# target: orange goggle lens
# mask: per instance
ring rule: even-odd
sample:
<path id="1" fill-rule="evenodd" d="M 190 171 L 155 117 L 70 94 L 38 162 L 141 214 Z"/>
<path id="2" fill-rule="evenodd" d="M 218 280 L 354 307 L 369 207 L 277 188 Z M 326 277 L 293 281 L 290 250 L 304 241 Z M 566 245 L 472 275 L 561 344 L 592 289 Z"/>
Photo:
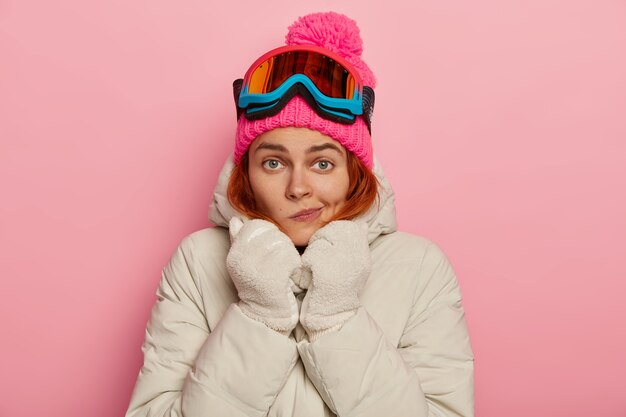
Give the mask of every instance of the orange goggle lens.
<path id="1" fill-rule="evenodd" d="M 278 88 L 290 77 L 296 74 L 303 74 L 309 77 L 322 94 L 332 98 L 353 99 L 355 92 L 355 78 L 344 66 L 331 58 L 317 52 L 304 50 L 305 51 L 289 51 L 271 57 L 264 61 L 249 73 L 248 80 L 244 80 L 244 84 L 248 85 L 248 94 L 265 94 L 270 93 Z"/>

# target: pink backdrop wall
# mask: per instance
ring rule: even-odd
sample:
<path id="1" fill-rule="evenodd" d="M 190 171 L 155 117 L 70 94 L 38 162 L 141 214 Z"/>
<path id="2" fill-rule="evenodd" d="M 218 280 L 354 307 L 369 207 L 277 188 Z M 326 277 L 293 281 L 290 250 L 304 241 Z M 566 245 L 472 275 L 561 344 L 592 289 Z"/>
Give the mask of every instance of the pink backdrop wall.
<path id="1" fill-rule="evenodd" d="M 215 178 L 232 145 L 234 114 L 230 85 L 261 52 L 281 44 L 287 26 L 300 14 L 333 9 L 358 20 L 365 43 L 364 57 L 379 79 L 374 123 L 375 149 L 396 191 L 400 228 L 430 237 L 448 253 L 460 280 L 476 359 L 476 416 L 625 417 L 626 285 L 626 2 L 558 0 L 452 2 L 403 0 L 366 3 L 362 0 L 305 2 L 267 0 L 261 8 L 258 2 L 163 1 L 61 1 L 0 0 L 0 393 L 0 416 L 119 416 L 125 412 L 142 358 L 140 348 L 161 269 L 182 237 L 208 225 L 207 213 Z"/>

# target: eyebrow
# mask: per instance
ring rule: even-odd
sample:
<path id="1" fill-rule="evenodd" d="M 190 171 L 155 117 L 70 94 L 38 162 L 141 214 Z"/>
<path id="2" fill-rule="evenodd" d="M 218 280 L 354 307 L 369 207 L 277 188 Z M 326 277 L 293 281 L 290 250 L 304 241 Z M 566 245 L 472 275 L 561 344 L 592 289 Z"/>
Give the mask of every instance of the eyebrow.
<path id="1" fill-rule="evenodd" d="M 343 154 L 338 146 L 331 143 L 324 143 L 324 144 L 312 146 L 306 150 L 307 154 L 318 152 L 328 149 L 334 150 L 339 153 Z M 258 150 L 264 149 L 288 153 L 288 151 L 286 147 L 282 145 L 278 144 L 264 143 L 258 144 L 260 145 L 255 149 Z"/>
<path id="2" fill-rule="evenodd" d="M 335 145 L 331 143 L 327 143 L 323 144 L 310 147 L 306 152 L 307 153 L 312 153 L 317 152 L 328 149 L 334 150 L 340 154 L 343 154 L 338 146 Z"/>
<path id="3" fill-rule="evenodd" d="M 282 145 L 276 144 L 271 144 L 263 142 L 256 148 L 257 151 L 263 149 L 273 150 L 287 153 L 287 149 Z"/>

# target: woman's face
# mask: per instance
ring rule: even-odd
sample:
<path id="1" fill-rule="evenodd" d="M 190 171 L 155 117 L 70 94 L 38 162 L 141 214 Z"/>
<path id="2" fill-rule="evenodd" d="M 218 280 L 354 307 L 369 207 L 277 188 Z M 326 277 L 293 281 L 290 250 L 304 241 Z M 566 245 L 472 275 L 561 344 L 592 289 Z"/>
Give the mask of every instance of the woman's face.
<path id="1" fill-rule="evenodd" d="M 288 127 L 274 129 L 257 137 L 249 148 L 249 177 L 257 208 L 280 225 L 296 246 L 307 245 L 310 237 L 344 207 L 349 187 L 349 178 L 347 164 L 347 152 L 343 146 L 331 138 L 319 132 L 305 128 Z"/>

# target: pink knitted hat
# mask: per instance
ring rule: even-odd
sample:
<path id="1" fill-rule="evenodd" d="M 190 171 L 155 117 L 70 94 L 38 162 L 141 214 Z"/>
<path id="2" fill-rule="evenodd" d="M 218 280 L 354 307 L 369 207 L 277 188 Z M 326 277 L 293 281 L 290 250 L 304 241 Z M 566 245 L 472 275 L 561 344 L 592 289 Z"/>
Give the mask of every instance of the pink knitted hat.
<path id="1" fill-rule="evenodd" d="M 340 143 L 362 161 L 365 166 L 372 170 L 373 164 L 373 153 L 370 133 L 364 119 L 359 116 L 353 124 L 344 124 L 325 119 L 318 115 L 301 96 L 297 95 L 277 114 L 263 119 L 251 121 L 242 116 L 238 119 L 234 157 L 234 161 L 238 164 L 254 139 L 261 134 L 278 127 L 303 127 L 318 131 L 332 138 Z M 375 88 L 375 79 L 373 73 L 360 57 L 363 51 L 362 42 L 356 22 L 344 15 L 332 12 L 310 14 L 300 18 L 289 27 L 286 41 L 286 45 L 313 45 L 323 47 L 341 56 L 353 65 L 362 78 L 364 85 Z"/>

